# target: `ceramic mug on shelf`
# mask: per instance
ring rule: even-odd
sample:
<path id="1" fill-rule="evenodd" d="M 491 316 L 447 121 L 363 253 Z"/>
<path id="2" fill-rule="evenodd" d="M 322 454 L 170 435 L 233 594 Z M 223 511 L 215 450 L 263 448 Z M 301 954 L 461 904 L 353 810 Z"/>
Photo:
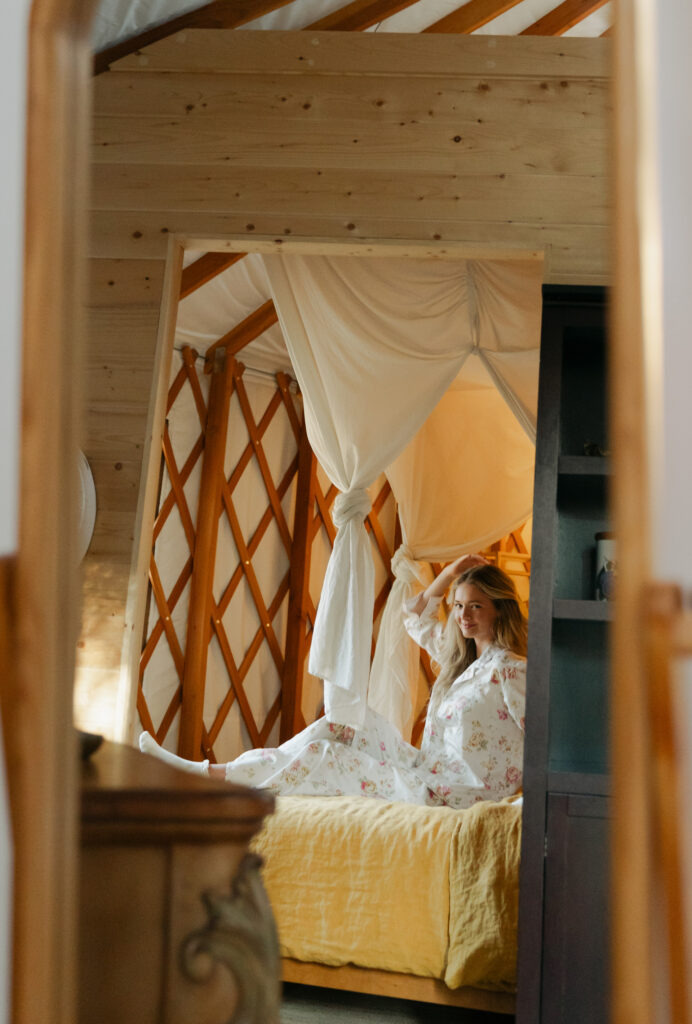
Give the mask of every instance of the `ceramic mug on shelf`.
<path id="1" fill-rule="evenodd" d="M 601 601 L 611 601 L 614 597 L 615 584 L 617 572 L 616 543 L 613 532 L 600 532 L 595 534 L 596 548 L 595 583 L 595 599 Z"/>

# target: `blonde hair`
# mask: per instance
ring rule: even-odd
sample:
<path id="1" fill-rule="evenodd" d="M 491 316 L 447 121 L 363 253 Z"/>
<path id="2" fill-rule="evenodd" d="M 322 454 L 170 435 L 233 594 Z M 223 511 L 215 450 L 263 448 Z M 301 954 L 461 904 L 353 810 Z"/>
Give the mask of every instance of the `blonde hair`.
<path id="1" fill-rule="evenodd" d="M 500 647 L 522 657 L 526 657 L 527 645 L 527 621 L 513 581 L 502 569 L 491 564 L 474 565 L 461 574 L 453 583 L 452 594 L 462 584 L 472 584 L 493 601 L 497 616 L 493 624 L 493 641 Z M 474 640 L 465 638 L 454 616 L 450 614 L 444 629 L 442 647 L 439 663 L 441 671 L 435 685 L 436 697 L 441 697 L 455 679 L 459 677 L 478 657 Z"/>

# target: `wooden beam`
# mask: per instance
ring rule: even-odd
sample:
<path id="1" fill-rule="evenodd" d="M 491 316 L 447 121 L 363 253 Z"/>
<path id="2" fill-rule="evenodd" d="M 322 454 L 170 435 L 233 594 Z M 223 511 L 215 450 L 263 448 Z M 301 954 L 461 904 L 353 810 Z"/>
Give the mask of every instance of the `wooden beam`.
<path id="1" fill-rule="evenodd" d="M 426 28 L 422 32 L 429 33 L 447 33 L 470 34 L 518 4 L 522 0 L 470 0 L 462 6 Z"/>
<path id="2" fill-rule="evenodd" d="M 5 762 L 11 764 L 14 758 L 13 744 L 14 740 L 11 731 L 13 724 L 10 701 L 13 697 L 15 684 L 14 669 L 16 658 L 16 628 L 16 556 L 5 556 L 0 559 L 0 678 L 3 684 L 0 688 L 0 720 L 2 728 Z M 21 806 L 16 799 L 10 809 L 13 820 L 13 832 L 21 831 Z M 12 787 L 8 786 L 8 796 L 12 802 L 13 796 Z"/>
<path id="3" fill-rule="evenodd" d="M 102 50 L 95 54 L 93 69 L 95 75 L 109 70 L 110 64 L 147 46 L 182 30 L 192 28 L 223 29 L 232 29 L 247 23 L 284 6 L 293 0 L 214 0 L 205 6 L 188 12 Z"/>
<path id="4" fill-rule="evenodd" d="M 231 356 L 236 354 L 244 347 L 259 336 L 272 325 L 279 320 L 272 300 L 268 300 L 209 348 L 206 353 L 207 367 L 210 367 L 216 351 L 221 348 L 225 348 L 227 355 Z"/>
<path id="5" fill-rule="evenodd" d="M 642 610 L 642 629 L 646 638 L 649 715 L 651 726 L 655 839 L 654 853 L 657 879 L 661 882 L 667 938 L 667 969 L 671 1020 L 678 1024 L 690 1024 L 690 1012 L 688 982 L 688 938 L 685 917 L 685 879 L 684 848 L 685 824 L 681 821 L 680 808 L 684 801 L 684 762 L 677 735 L 675 694 L 680 682 L 678 660 L 682 652 L 676 649 L 675 639 L 683 614 L 683 593 L 678 585 L 667 583 L 651 583 L 647 588 Z"/>
<path id="6" fill-rule="evenodd" d="M 484 990 L 466 986 L 451 990 L 439 979 L 351 965 L 333 966 L 304 962 L 284 957 L 281 962 L 283 981 L 308 985 L 410 1000 L 509 1015 L 507 1021 L 514 1020 L 515 993 Z M 433 1019 L 437 1014 L 431 1009 L 427 1019 Z"/>
<path id="7" fill-rule="evenodd" d="M 140 83 L 143 110 L 150 108 L 145 91 L 156 88 L 155 73 L 241 75 L 289 75 L 281 87 L 296 83 L 296 71 L 312 75 L 340 76 L 329 83 L 334 89 L 319 91 L 327 96 L 344 82 L 347 88 L 353 76 L 395 76 L 403 84 L 412 76 L 451 77 L 460 81 L 477 78 L 508 79 L 609 79 L 611 74 L 611 46 L 592 38 L 571 38 L 567 41 L 547 38 L 493 37 L 492 44 L 494 68 L 488 68 L 488 41 L 485 37 L 460 35 L 388 34 L 386 38 L 375 33 L 297 32 L 226 32 L 199 30 L 187 33 L 184 43 L 178 38 L 166 39 L 148 49 L 146 65 L 135 54 L 121 60 L 112 88 L 116 88 L 121 72 L 135 72 Z M 109 106 L 108 113 L 118 112 L 105 98 L 111 85 L 103 89 L 100 106 Z M 372 99 L 380 97 L 379 87 Z M 352 114 L 361 106 L 357 101 Z M 221 112 L 229 100 L 222 101 Z M 225 88 L 222 80 L 215 85 Z M 396 100 L 396 90 L 390 94 Z"/>
<path id="8" fill-rule="evenodd" d="M 235 253 L 229 254 L 213 252 L 205 254 L 183 269 L 181 280 L 180 299 L 184 299 L 189 295 L 244 257 L 245 253 Z"/>
<path id="9" fill-rule="evenodd" d="M 302 725 L 301 705 L 302 687 L 306 649 L 309 583 L 312 541 L 311 526 L 315 496 L 316 460 L 303 425 L 299 446 L 299 461 L 292 549 L 291 555 L 289 600 L 284 667 L 282 682 L 282 699 L 280 741 L 284 742 L 297 733 Z"/>
<path id="10" fill-rule="evenodd" d="M 368 28 L 412 5 L 417 0 L 353 0 L 353 2 L 306 26 L 306 30 L 352 31 L 363 31 Z"/>
<path id="11" fill-rule="evenodd" d="M 642 602 L 652 579 L 652 507 L 656 499 L 647 427 L 658 411 L 651 408 L 651 387 L 648 379 L 650 354 L 658 349 L 657 326 L 658 280 L 657 261 L 650 258 L 648 240 L 657 233 L 659 199 L 651 186 L 645 154 L 652 152 L 652 115 L 648 98 L 656 87 L 654 44 L 645 34 L 645 21 L 633 3 L 619 4 L 614 44 L 613 195 L 614 199 L 612 247 L 614 270 L 608 353 L 609 375 L 610 442 L 614 452 L 610 494 L 613 529 L 618 539 L 618 586 L 616 616 L 611 628 L 610 713 L 610 750 L 612 767 L 613 817 L 611 828 L 610 944 L 611 1024 L 648 1024 L 657 1019 L 658 995 L 653 963 L 659 971 L 662 965 L 660 926 L 656 911 L 659 899 L 653 871 L 654 836 L 652 822 L 651 728 Z"/>
<path id="12" fill-rule="evenodd" d="M 560 36 L 604 5 L 609 0 L 564 0 L 564 2 L 518 34 L 520 35 Z"/>
<path id="13" fill-rule="evenodd" d="M 212 590 L 221 499 L 221 490 L 224 477 L 223 470 L 231 392 L 233 384 L 234 360 L 229 356 L 224 357 L 220 355 L 213 372 L 210 390 L 204 456 L 200 486 L 196 530 L 196 539 L 191 583 L 187 633 L 182 685 L 182 702 L 178 749 L 179 755 L 191 759 L 199 759 L 202 751 L 203 707 L 211 609 L 213 599 Z"/>
<path id="14" fill-rule="evenodd" d="M 77 531 L 79 493 L 76 454 L 81 441 L 84 324 L 90 115 L 89 32 L 97 4 L 92 0 L 35 0 L 27 10 L 27 83 L 24 232 L 16 258 L 23 262 L 19 507 L 19 545 L 14 577 L 15 651 L 10 678 L 2 676 L 5 751 L 9 797 L 17 826 L 13 831 L 12 951 L 3 968 L 11 972 L 11 1007 L 2 1007 L 14 1024 L 71 1024 L 77 1017 L 75 990 L 78 937 L 76 926 L 77 858 L 77 751 L 73 721 L 73 681 L 80 612 Z M 10 337 L 13 346 L 20 328 L 19 322 Z"/>

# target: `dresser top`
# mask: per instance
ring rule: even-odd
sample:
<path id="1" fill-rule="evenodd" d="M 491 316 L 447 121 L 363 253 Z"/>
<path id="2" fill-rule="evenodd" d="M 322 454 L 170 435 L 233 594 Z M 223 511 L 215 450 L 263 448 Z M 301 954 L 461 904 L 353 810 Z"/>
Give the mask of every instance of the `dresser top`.
<path id="1" fill-rule="evenodd" d="M 144 843 L 247 841 L 258 831 L 265 816 L 273 811 L 274 799 L 268 792 L 216 781 L 180 771 L 127 745 L 105 742 L 81 767 L 81 834 L 83 843 L 115 842 Z"/>

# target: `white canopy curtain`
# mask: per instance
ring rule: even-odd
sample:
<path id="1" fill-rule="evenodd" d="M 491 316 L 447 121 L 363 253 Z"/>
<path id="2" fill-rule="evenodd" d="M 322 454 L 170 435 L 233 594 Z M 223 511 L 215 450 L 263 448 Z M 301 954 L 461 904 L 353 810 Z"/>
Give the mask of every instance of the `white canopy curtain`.
<path id="1" fill-rule="evenodd" d="M 273 297 L 293 366 L 303 394 L 308 436 L 319 461 L 340 493 L 333 516 L 338 533 L 323 585 L 310 654 L 309 671 L 325 681 L 325 711 L 330 720 L 357 727 L 363 723 L 366 709 L 372 629 L 373 571 L 369 542 L 363 523 L 370 506 L 366 489 L 386 466 L 394 462 L 427 419 L 472 352 L 479 353 L 481 328 L 494 323 L 493 308 L 504 308 L 503 323 L 514 328 L 510 339 L 493 326 L 487 327 L 487 358 L 477 356 L 507 391 L 506 399 L 529 425 L 532 401 L 523 372 L 516 393 L 510 390 L 505 354 L 515 348 L 525 370 L 527 345 L 517 337 L 516 328 L 526 326 L 513 309 L 525 307 L 524 288 L 540 285 L 542 267 L 537 263 L 497 264 L 484 275 L 479 264 L 463 261 L 309 256 L 264 257 Z M 432 491 L 428 498 L 433 505 L 440 502 Z M 426 480 L 417 482 L 425 491 Z"/>
<path id="2" fill-rule="evenodd" d="M 430 561 L 444 562 L 487 546 L 520 526 L 531 514 L 541 309 L 542 265 L 533 263 L 473 263 L 472 274 L 479 297 L 477 342 L 452 384 L 414 439 L 386 470 L 398 507 L 404 543 L 391 564 L 396 578 L 383 613 L 369 685 L 368 704 L 398 727 L 405 738 L 410 739 L 418 684 L 419 651 L 402 626 L 401 604 L 431 581 Z"/>

